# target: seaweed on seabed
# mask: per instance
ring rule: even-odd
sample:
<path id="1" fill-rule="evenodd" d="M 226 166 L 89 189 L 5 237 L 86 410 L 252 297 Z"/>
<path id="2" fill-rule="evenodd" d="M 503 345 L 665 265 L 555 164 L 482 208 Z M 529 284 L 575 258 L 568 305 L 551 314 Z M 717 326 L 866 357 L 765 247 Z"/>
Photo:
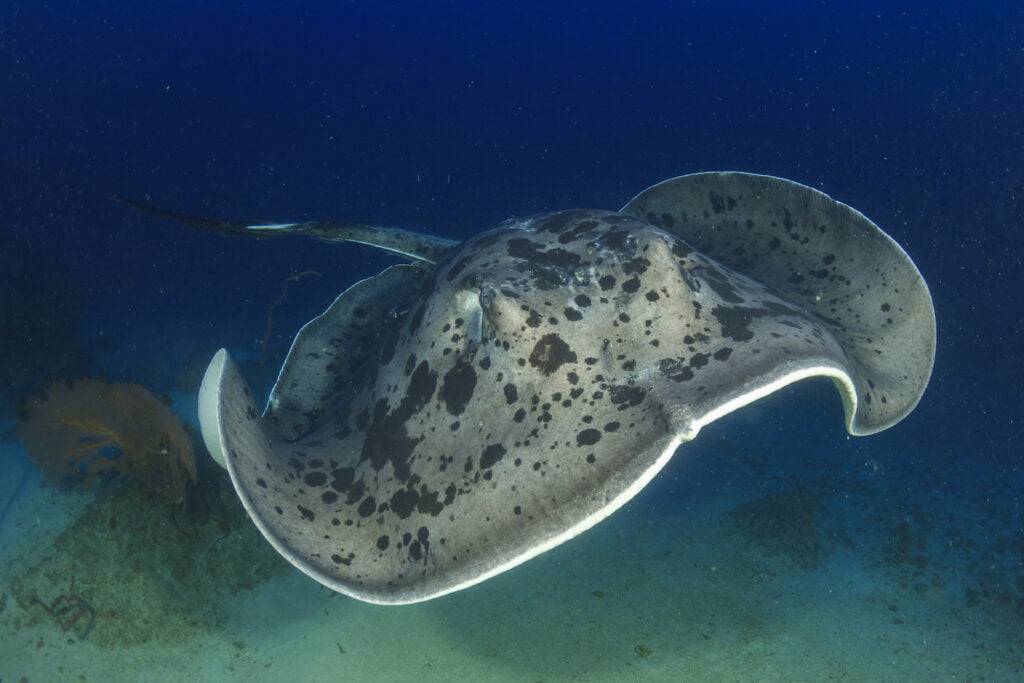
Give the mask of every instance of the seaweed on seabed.
<path id="1" fill-rule="evenodd" d="M 149 391 L 139 385 L 84 379 L 79 381 L 53 384 L 44 396 L 28 400 L 20 411 L 18 433 L 30 455 L 50 482 L 80 481 L 86 486 L 121 474 L 174 502 L 183 502 L 188 484 L 197 480 L 196 466 L 191 440 L 182 422 Z"/>

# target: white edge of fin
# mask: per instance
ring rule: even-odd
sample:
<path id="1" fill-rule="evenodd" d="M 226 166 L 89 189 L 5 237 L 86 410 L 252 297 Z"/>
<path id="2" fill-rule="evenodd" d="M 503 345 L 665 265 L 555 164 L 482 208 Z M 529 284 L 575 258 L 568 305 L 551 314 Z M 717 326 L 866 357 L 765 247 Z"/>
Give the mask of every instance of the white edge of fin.
<path id="1" fill-rule="evenodd" d="M 223 448 L 219 417 L 220 387 L 225 364 L 228 355 L 226 349 L 222 348 L 216 352 L 205 373 L 201 384 L 198 396 L 198 415 L 203 442 L 213 459 L 223 468 L 227 469 Z"/>

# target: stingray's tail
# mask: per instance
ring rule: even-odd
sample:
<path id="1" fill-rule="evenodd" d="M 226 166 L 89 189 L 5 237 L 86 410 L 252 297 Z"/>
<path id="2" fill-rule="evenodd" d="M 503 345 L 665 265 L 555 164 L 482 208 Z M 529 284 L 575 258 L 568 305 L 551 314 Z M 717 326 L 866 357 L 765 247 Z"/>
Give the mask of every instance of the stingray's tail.
<path id="1" fill-rule="evenodd" d="M 142 201 L 114 195 L 114 199 L 155 216 L 183 223 L 196 229 L 227 234 L 255 237 L 268 237 L 284 235 L 307 235 L 329 242 L 352 242 L 372 246 L 416 260 L 432 263 L 440 262 L 459 242 L 427 234 L 398 228 L 357 223 L 325 221 L 314 221 L 283 223 L 269 223 L 254 221 L 237 221 L 199 217 L 160 208 Z"/>
<path id="2" fill-rule="evenodd" d="M 183 223 L 196 229 L 222 233 L 255 237 L 267 237 L 284 234 L 300 234 L 307 232 L 304 227 L 310 224 L 298 223 L 271 225 L 255 222 L 237 221 L 199 217 L 166 209 L 138 200 L 115 194 L 113 199 L 155 216 Z"/>

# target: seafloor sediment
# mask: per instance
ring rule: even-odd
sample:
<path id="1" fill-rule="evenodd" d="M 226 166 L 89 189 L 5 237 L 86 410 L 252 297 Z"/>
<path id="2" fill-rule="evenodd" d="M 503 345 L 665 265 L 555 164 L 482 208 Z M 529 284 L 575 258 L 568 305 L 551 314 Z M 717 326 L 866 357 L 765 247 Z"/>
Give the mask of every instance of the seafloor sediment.
<path id="1" fill-rule="evenodd" d="M 163 505 L 141 498 L 130 488 L 73 496 L 32 482 L 15 503 L 1 530 L 0 679 L 7 680 L 235 679 L 268 680 L 626 680 L 1020 680 L 1024 675 L 1024 547 L 1019 492 L 1008 491 L 976 462 L 957 477 L 958 459 L 917 461 L 902 454 L 855 459 L 823 447 L 814 457 L 744 440 L 742 426 L 723 424 L 683 450 L 649 490 L 597 528 L 503 576 L 436 601 L 405 607 L 374 607 L 333 594 L 285 565 L 249 524 L 229 489 L 218 489 L 205 518 L 186 524 Z M 81 597 L 94 612 L 88 633 L 76 600 L 54 604 L 60 595 Z M 5 458 L 19 457 L 10 443 Z"/>

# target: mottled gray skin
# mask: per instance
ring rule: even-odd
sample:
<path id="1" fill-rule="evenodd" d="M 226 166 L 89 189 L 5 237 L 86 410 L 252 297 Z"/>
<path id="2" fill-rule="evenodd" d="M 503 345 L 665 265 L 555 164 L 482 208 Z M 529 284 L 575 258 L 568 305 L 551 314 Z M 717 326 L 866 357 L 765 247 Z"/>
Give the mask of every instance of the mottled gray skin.
<path id="1" fill-rule="evenodd" d="M 284 556 L 324 585 L 366 601 L 398 604 L 429 599 L 495 575 L 585 530 L 628 500 L 661 468 L 676 446 L 720 415 L 802 376 L 831 375 L 844 393 L 849 431 L 856 434 L 876 432 L 898 421 L 915 406 L 929 378 L 934 352 L 934 317 L 925 283 L 901 249 L 863 216 L 819 193 L 789 181 L 743 174 L 701 174 L 668 181 L 640 195 L 621 211 L 566 211 L 503 224 L 453 249 L 436 268 L 397 266 L 352 288 L 298 336 L 262 418 L 238 370 L 221 351 L 206 378 L 219 391 L 218 442 L 240 497 L 261 530 Z"/>

